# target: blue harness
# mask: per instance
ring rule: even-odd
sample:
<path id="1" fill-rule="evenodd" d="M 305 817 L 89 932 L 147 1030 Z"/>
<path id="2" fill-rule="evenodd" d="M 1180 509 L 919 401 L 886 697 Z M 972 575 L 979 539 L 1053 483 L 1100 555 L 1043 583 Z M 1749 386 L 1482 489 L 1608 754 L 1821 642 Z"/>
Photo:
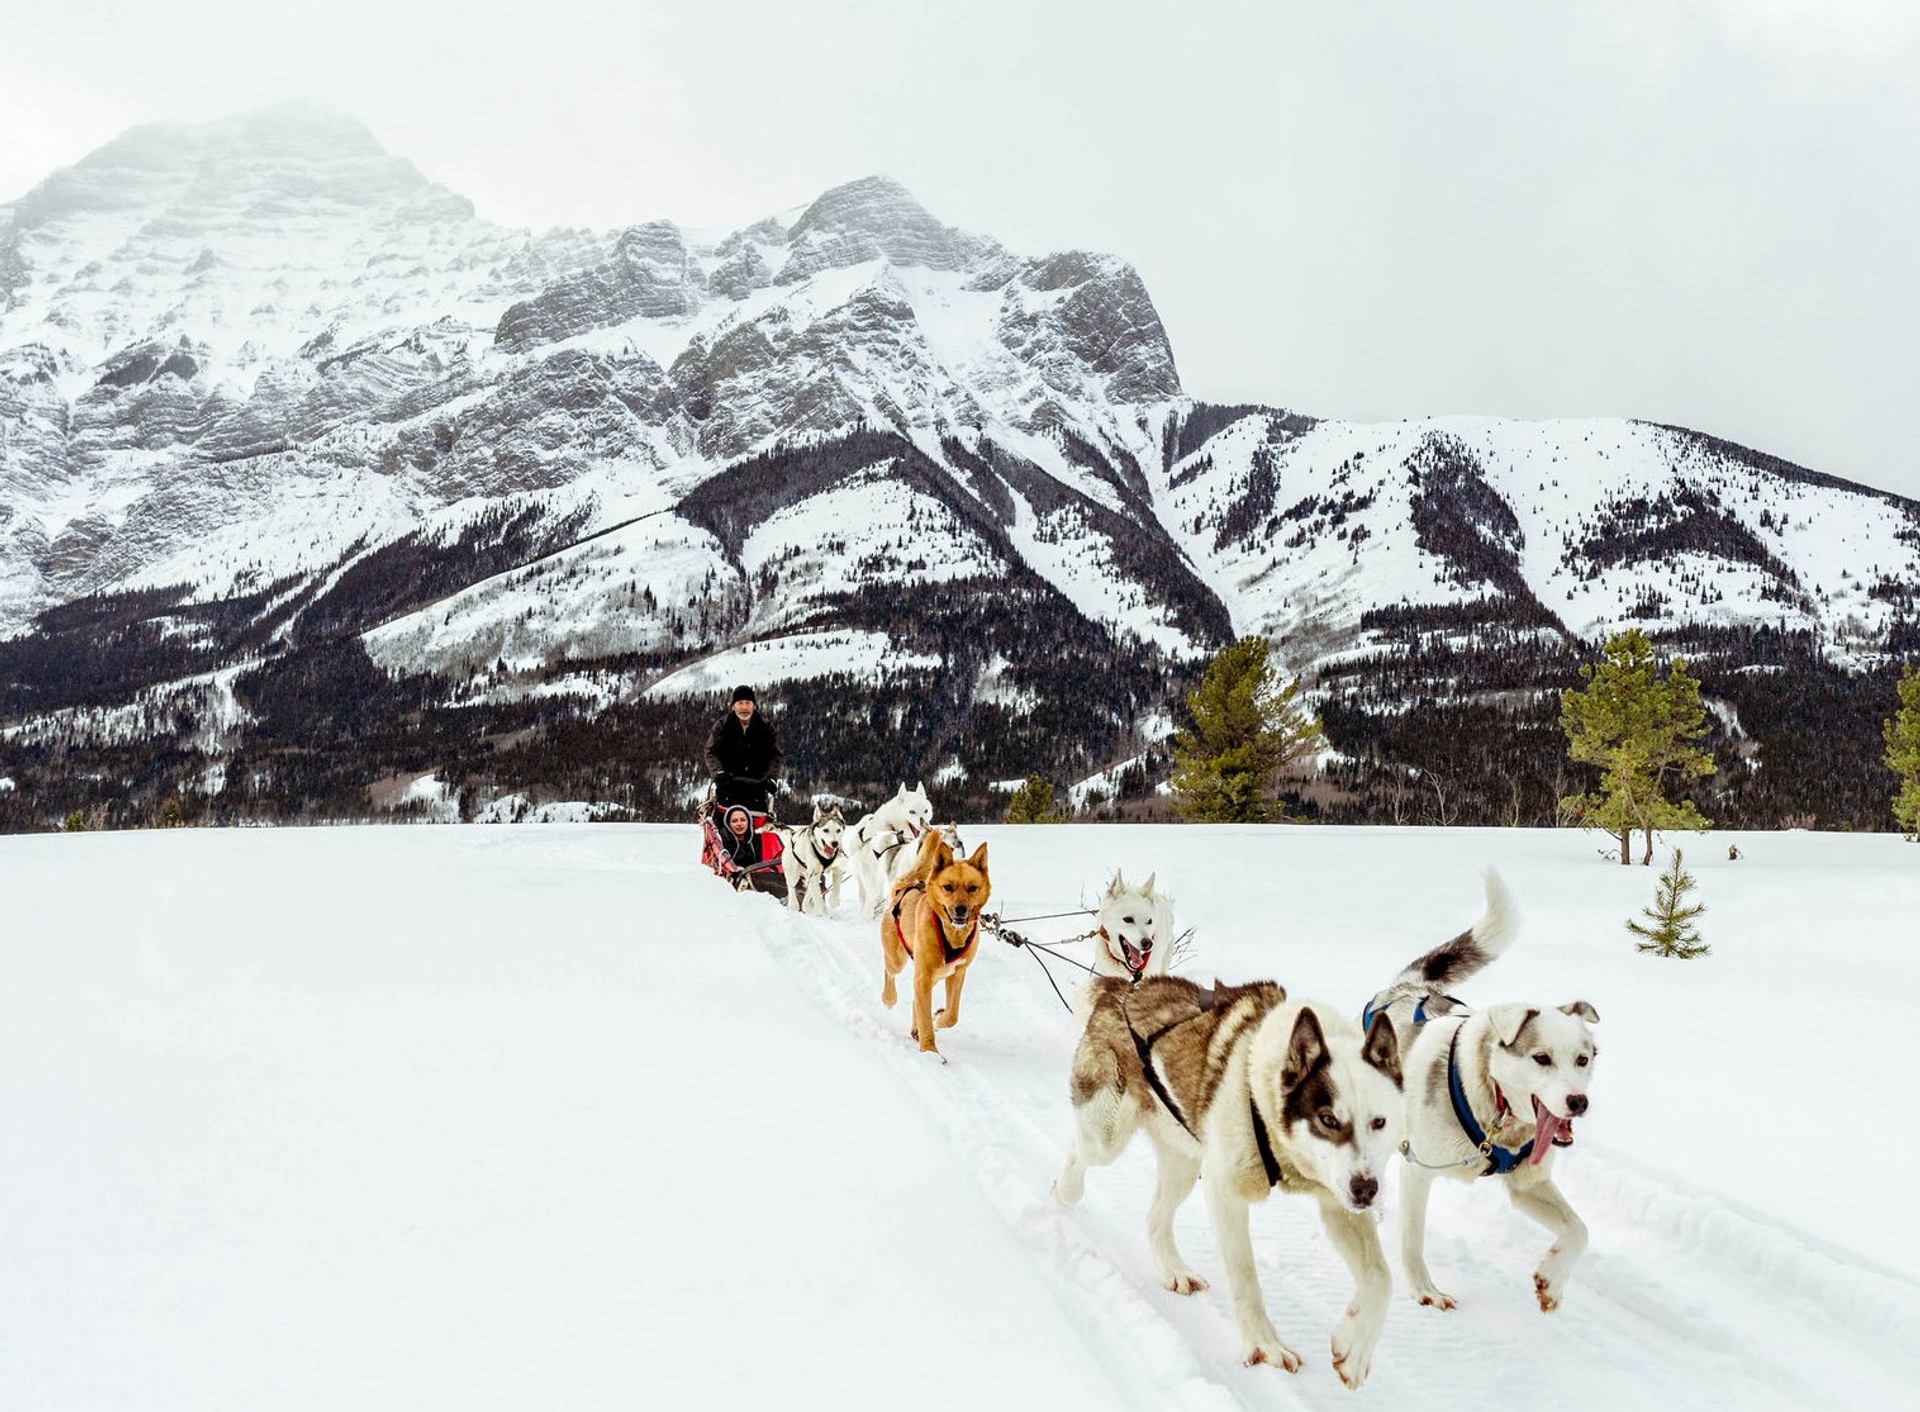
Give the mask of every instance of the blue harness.
<path id="1" fill-rule="evenodd" d="M 1374 1017 L 1381 1012 L 1371 1000 L 1364 1008 L 1361 1020 L 1362 1032 L 1370 1031 Z M 1413 1024 L 1418 1025 L 1426 1023 L 1429 1018 L 1424 1010 L 1425 1000 L 1432 996 L 1424 996 L 1416 1004 L 1412 1019 Z"/>
<path id="2" fill-rule="evenodd" d="M 1493 1143 L 1475 1117 L 1465 1094 L 1457 1064 L 1457 1044 L 1464 1022 L 1455 1031 L 1449 1048 L 1448 1071 L 1448 1087 L 1454 1113 L 1468 1139 L 1489 1161 L 1483 1175 L 1505 1175 L 1523 1164 L 1529 1158 L 1535 1142 L 1531 1138 L 1517 1150 L 1503 1148 Z"/>
<path id="3" fill-rule="evenodd" d="M 1457 1120 L 1468 1139 L 1488 1161 L 1483 1175 L 1505 1175 L 1524 1164 L 1530 1156 L 1535 1143 L 1531 1138 L 1518 1149 L 1507 1149 L 1494 1144 L 1473 1113 L 1464 1090 L 1457 1063 L 1457 1043 L 1464 1022 L 1455 1031 L 1449 1046 L 1447 1077 L 1450 1100 Z M 1370 1030 L 1373 1020 L 1380 1011 L 1372 1001 L 1363 1010 L 1361 1022 L 1363 1031 Z M 1417 1002 L 1412 1019 L 1416 1026 L 1426 1023 L 1425 1000 L 1433 997 L 1429 995 Z"/>

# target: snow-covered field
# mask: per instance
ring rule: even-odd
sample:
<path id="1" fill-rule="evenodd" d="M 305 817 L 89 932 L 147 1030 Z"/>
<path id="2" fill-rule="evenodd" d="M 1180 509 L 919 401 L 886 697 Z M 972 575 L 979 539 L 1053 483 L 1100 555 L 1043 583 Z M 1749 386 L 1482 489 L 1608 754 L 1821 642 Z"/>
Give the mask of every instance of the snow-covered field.
<path id="1" fill-rule="evenodd" d="M 1090 1177 L 1086 1204 L 1064 1211 L 1047 1194 L 1067 1130 L 1068 1020 L 1026 956 L 993 948 L 976 964 L 944 1068 L 907 1045 L 904 1014 L 879 1007 L 876 944 L 864 923 L 800 919 L 699 873 L 690 828 L 561 825 L 22 836 L 0 842 L 0 1406 L 24 1409 L 790 1407 L 1483 1406 L 1516 1398 L 1537 1408 L 1890 1406 L 1909 1404 L 1920 1369 L 1920 1224 L 1907 1200 L 1916 1154 L 1907 1019 L 1920 984 L 1920 850 L 1890 838 L 1771 834 L 1694 841 L 1712 956 L 1686 964 L 1636 955 L 1621 922 L 1652 895 L 1652 873 L 1608 865 L 1582 834 L 1372 829 L 967 828 L 987 841 L 1007 916 L 1071 907 L 1114 867 L 1158 871 L 1200 941 L 1190 975 L 1267 976 L 1353 1011 L 1409 958 L 1477 914 L 1479 867 L 1497 864 L 1527 912 L 1519 943 L 1464 999 L 1590 1000 L 1602 1015 L 1594 1105 L 1558 1170 L 1594 1241 L 1558 1314 L 1537 1311 L 1529 1276 L 1545 1240 L 1489 1183 L 1435 1193 L 1429 1262 L 1462 1307 L 1446 1314 L 1397 1298 L 1366 1390 L 1341 1389 L 1324 1350 L 1351 1288 L 1308 1203 L 1278 1197 L 1253 1213 L 1256 1245 L 1275 1324 L 1309 1359 L 1300 1375 L 1240 1367 L 1203 1202 L 1180 1213 L 1181 1246 L 1215 1288 L 1183 1301 L 1154 1282 L 1142 1228 L 1153 1163 L 1144 1148 Z"/>

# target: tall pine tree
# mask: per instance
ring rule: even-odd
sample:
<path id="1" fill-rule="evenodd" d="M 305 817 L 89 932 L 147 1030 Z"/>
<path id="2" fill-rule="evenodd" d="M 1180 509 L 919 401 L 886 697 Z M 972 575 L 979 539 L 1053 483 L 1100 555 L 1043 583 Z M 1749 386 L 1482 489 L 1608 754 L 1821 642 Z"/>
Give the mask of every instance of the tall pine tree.
<path id="1" fill-rule="evenodd" d="M 1920 842 L 1920 664 L 1909 664 L 1903 671 L 1898 684 L 1899 708 L 1885 724 L 1886 762 L 1898 778 L 1900 789 L 1893 803 L 1893 811 L 1897 822 L 1909 838 Z"/>
<path id="2" fill-rule="evenodd" d="M 1296 701 L 1302 685 L 1297 678 L 1283 681 L 1271 662 L 1269 645 L 1262 637 L 1248 636 L 1223 649 L 1210 664 L 1199 686 L 1186 697 L 1191 726 L 1175 738 L 1173 788 L 1181 817 L 1198 822 L 1267 822 L 1281 815 L 1271 790 L 1276 774 L 1322 746 L 1320 721 Z"/>
<path id="3" fill-rule="evenodd" d="M 1647 836 L 1643 864 L 1651 864 L 1654 831 L 1666 829 L 1702 830 L 1711 826 L 1690 800 L 1671 801 L 1665 794 L 1669 786 L 1713 773 L 1713 757 L 1696 743 L 1707 731 L 1698 682 L 1677 658 L 1663 678 L 1646 633 L 1634 628 L 1608 639 L 1600 662 L 1581 668 L 1585 689 L 1569 689 L 1562 694 L 1561 722 L 1573 761 L 1598 767 L 1601 777 L 1598 791 L 1565 798 L 1561 807 L 1571 817 L 1618 840 L 1621 865 L 1630 865 L 1632 836 L 1637 829 Z"/>

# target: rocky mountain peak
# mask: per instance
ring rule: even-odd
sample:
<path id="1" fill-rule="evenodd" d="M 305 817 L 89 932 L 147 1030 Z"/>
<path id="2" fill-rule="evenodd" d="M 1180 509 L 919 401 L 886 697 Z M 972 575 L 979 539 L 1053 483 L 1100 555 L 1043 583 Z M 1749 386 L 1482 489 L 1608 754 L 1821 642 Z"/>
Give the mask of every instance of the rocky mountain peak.
<path id="1" fill-rule="evenodd" d="M 13 205 L 14 221 L 25 230 L 95 213 L 142 212 L 180 222 L 230 220 L 300 210 L 399 207 L 411 218 L 472 219 L 472 204 L 427 179 L 410 161 L 390 155 L 363 124 L 330 108 L 292 102 L 202 124 L 156 123 L 135 127 L 45 180 Z"/>
<path id="2" fill-rule="evenodd" d="M 814 268 L 825 267 L 803 257 L 807 251 L 855 258 L 832 258 L 832 264 L 846 264 L 881 255 L 898 264 L 948 270 L 961 267 L 985 244 L 941 223 L 897 181 L 877 174 L 835 187 L 822 194 L 800 215 L 788 235 L 804 265 Z"/>

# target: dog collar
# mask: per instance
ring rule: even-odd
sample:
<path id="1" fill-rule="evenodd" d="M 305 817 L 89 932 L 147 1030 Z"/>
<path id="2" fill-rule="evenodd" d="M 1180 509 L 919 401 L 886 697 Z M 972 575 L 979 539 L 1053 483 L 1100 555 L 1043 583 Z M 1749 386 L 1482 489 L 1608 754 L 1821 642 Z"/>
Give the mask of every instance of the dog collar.
<path id="1" fill-rule="evenodd" d="M 1456 1029 L 1450 1043 L 1448 1055 L 1448 1086 L 1453 1110 L 1467 1138 L 1488 1161 L 1483 1175 L 1507 1174 L 1525 1162 L 1532 1152 L 1534 1143 L 1531 1138 L 1517 1150 L 1504 1148 L 1495 1144 L 1474 1115 L 1464 1090 L 1457 1061 L 1458 1038 L 1465 1027 L 1464 1020 Z"/>

